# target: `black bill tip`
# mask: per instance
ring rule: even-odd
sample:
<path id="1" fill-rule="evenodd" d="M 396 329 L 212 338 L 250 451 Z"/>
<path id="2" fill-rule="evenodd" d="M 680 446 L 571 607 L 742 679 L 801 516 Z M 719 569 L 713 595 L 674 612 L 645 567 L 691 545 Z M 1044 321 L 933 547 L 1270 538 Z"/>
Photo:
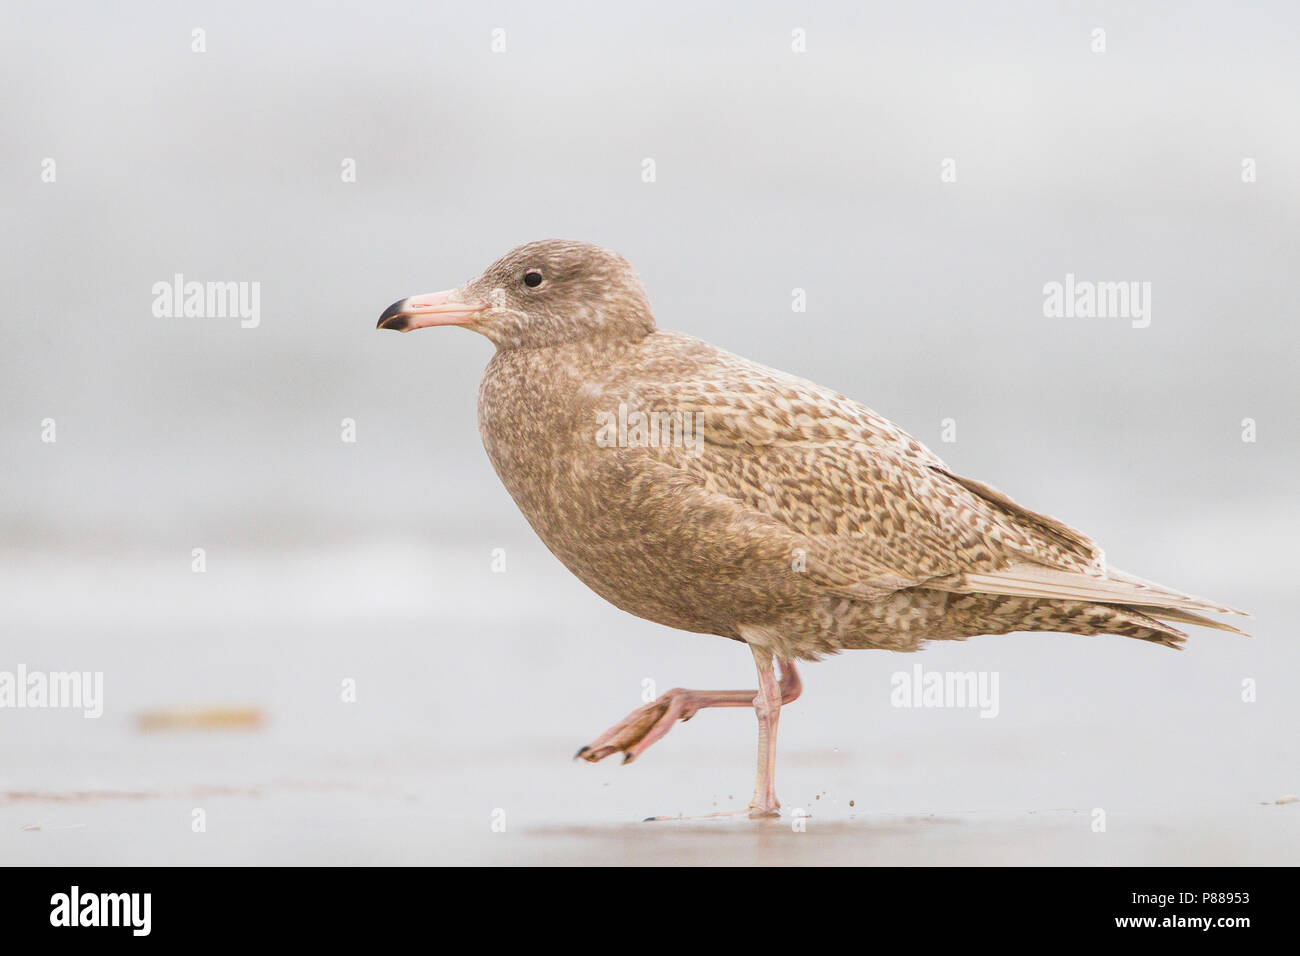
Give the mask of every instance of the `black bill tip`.
<path id="1" fill-rule="evenodd" d="M 398 331 L 405 331 L 409 320 L 408 316 L 403 314 L 403 306 L 407 300 L 404 298 L 393 303 L 381 315 L 377 324 L 377 329 L 386 329 Z"/>

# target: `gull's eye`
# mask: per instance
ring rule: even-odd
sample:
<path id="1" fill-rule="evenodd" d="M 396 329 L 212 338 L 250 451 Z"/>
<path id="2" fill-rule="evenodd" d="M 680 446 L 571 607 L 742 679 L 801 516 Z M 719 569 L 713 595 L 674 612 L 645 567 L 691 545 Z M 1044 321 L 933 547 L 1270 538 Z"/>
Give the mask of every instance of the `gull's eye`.
<path id="1" fill-rule="evenodd" d="M 542 274 L 538 271 L 534 270 L 529 270 L 524 277 L 524 283 L 529 287 L 535 288 L 541 284 L 543 280 Z"/>

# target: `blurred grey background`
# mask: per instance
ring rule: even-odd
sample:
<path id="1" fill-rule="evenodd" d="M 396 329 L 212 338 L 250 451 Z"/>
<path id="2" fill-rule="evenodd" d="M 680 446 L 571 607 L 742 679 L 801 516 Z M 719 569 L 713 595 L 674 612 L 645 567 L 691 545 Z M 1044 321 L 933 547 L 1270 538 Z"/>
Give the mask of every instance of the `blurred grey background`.
<path id="1" fill-rule="evenodd" d="M 0 710 L 0 860 L 73 862 L 683 861 L 1276 862 L 1298 850 L 1296 806 L 1264 806 L 1300 789 L 1295 584 L 1298 320 L 1293 282 L 1300 249 L 1299 14 L 1287 3 L 1105 3 L 379 4 L 13 4 L 0 15 L 0 217 L 8 319 L 0 325 L 0 666 L 105 671 L 106 716 Z M 817 806 L 823 830 L 761 846 L 748 828 L 657 837 L 622 824 L 648 814 L 744 805 L 752 772 L 753 717 L 708 714 L 677 730 L 634 768 L 568 766 L 571 751 L 638 704 L 641 686 L 748 686 L 753 672 L 741 648 L 630 619 L 585 590 L 537 542 L 493 474 L 476 435 L 476 384 L 492 346 L 457 329 L 381 335 L 374 320 L 395 298 L 460 284 L 517 243 L 556 235 L 616 248 L 640 269 L 660 323 L 846 392 L 908 429 L 954 467 L 1089 532 L 1122 569 L 1255 611 L 1254 640 L 1197 630 L 1182 656 L 1115 638 L 1011 636 L 936 647 L 915 658 L 856 653 L 807 669 L 807 693 L 783 723 L 778 788 L 788 806 Z M 934 669 L 999 671 L 1001 717 L 890 708 L 889 674 L 919 661 Z M 153 316 L 151 286 L 173 277 L 261 283 L 261 322 Z M 1151 282 L 1152 320 L 1044 318 L 1043 286 L 1070 273 L 1083 280 Z M 130 718 L 142 709 L 236 701 L 262 708 L 268 728 L 255 734 L 139 735 Z M 190 809 L 211 803 L 210 834 L 191 834 Z M 1094 807 L 1130 824 L 1089 832 Z M 520 822 L 503 835 L 488 831 L 496 807 Z M 358 680 L 357 704 L 338 702 L 342 679 Z M 506 548 L 507 573 L 491 573 L 491 549 Z M 191 572 L 191 549 L 206 549 L 207 573 Z M 807 312 L 791 311 L 791 289 L 806 289 Z M 1246 679 L 1259 681 L 1258 703 L 1240 701 Z M 356 443 L 340 441 L 342 419 L 356 420 Z M 43 419 L 56 420 L 57 443 L 41 442 Z"/>

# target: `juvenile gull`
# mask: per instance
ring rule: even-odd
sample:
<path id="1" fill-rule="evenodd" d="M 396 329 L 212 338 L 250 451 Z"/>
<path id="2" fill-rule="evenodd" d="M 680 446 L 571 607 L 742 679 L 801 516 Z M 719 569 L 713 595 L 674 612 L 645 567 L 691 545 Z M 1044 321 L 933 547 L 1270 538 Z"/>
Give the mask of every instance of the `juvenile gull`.
<path id="1" fill-rule="evenodd" d="M 479 387 L 478 416 L 483 443 L 501 480 L 545 546 L 597 594 L 630 613 L 670 627 L 729 638 L 749 645 L 758 671 L 758 691 L 671 690 L 606 731 L 577 753 L 593 763 L 619 751 L 629 763 L 681 721 L 708 707 L 753 707 L 758 717 L 758 772 L 750 816 L 778 815 L 773 777 L 779 710 L 802 691 L 795 663 L 851 649 L 917 650 L 924 642 L 1021 631 L 1115 634 L 1176 648 L 1187 638 L 1174 624 L 1193 624 L 1242 633 L 1200 612 L 1245 613 L 1108 568 L 1101 551 L 1087 536 L 1050 517 L 1028 510 L 986 484 L 958 475 L 914 438 L 861 404 L 806 380 L 753 363 L 682 333 L 658 330 L 643 285 L 626 259 L 583 241 L 545 240 L 517 247 L 461 288 L 398 300 L 382 314 L 378 327 L 403 331 L 455 324 L 483 334 L 497 346 Z"/>

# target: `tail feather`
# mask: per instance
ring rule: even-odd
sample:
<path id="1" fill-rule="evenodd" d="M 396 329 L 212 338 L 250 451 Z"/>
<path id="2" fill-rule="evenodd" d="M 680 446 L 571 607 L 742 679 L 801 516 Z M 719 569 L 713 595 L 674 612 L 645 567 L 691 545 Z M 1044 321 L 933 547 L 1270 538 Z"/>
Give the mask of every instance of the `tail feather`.
<path id="1" fill-rule="evenodd" d="M 1144 609 L 1101 604 L 1083 605 L 1081 613 L 1077 612 L 1067 615 L 1062 626 L 1052 626 L 1044 629 L 1083 634 L 1111 634 L 1145 641 L 1180 650 L 1189 636 L 1179 629 L 1146 613 Z M 1066 607 L 1077 607 L 1077 605 L 1062 605 Z"/>
<path id="2" fill-rule="evenodd" d="M 1150 616 L 1165 621 L 1173 621 L 1183 624 L 1190 624 L 1232 633 L 1247 637 L 1252 635 L 1236 627 L 1196 613 L 1179 609 L 1163 608 L 1158 609 L 1148 608 L 1132 608 L 1136 611 L 1143 611 Z"/>
<path id="3" fill-rule="evenodd" d="M 1129 584 L 1138 589 L 1140 593 L 1158 594 L 1168 598 L 1182 599 L 1176 604 L 1158 604 L 1154 606 L 1175 607 L 1181 610 L 1206 610 L 1218 613 L 1226 613 L 1248 618 L 1253 617 L 1249 612 L 1196 596 L 1186 595 L 1120 570 L 1109 567 L 1106 572 L 1108 578 Z M 1193 604 L 1201 606 L 1194 609 Z M 1146 601 L 1136 602 L 1146 604 Z"/>
<path id="4" fill-rule="evenodd" d="M 1193 612 L 1201 611 L 1249 616 L 1246 612 L 1202 598 L 1175 591 L 1117 570 L 1108 569 L 1105 577 L 1035 565 L 1016 565 L 996 572 L 964 574 L 948 585 L 959 591 L 1011 595 L 1047 599 L 1074 600 L 1142 608 L 1154 613 L 1157 609 Z"/>

